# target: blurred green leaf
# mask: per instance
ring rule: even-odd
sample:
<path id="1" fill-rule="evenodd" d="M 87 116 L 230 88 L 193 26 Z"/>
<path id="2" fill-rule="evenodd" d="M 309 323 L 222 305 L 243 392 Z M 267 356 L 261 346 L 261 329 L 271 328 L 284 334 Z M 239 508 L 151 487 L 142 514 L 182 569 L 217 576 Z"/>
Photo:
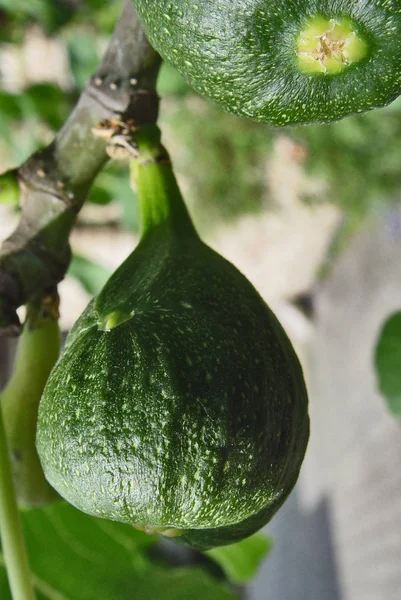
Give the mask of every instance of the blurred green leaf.
<path id="1" fill-rule="evenodd" d="M 167 63 L 163 62 L 160 71 L 157 82 L 157 91 L 160 96 L 184 96 L 188 94 L 193 94 L 193 91 L 176 69 Z"/>
<path id="2" fill-rule="evenodd" d="M 0 113 L 0 139 L 3 144 L 8 148 L 13 145 L 13 140 L 11 124 L 10 120 L 6 118 Z"/>
<path id="3" fill-rule="evenodd" d="M 114 200 L 118 200 L 118 196 L 121 190 L 125 189 L 127 184 L 123 181 L 127 178 L 126 170 L 116 167 L 113 163 L 109 163 L 98 175 L 93 186 L 90 190 L 87 199 L 88 202 L 104 205 Z"/>
<path id="4" fill-rule="evenodd" d="M 0 8 L 3 9 L 13 17 L 19 19 L 33 19 L 44 28 L 48 31 L 52 32 L 64 24 L 70 19 L 74 12 L 74 4 L 68 0 L 0 0 Z"/>
<path id="5" fill-rule="evenodd" d="M 1 554 L 0 555 L 0 598 L 5 599 L 10 594 L 7 579 L 7 574 L 6 572 Z"/>
<path id="6" fill-rule="evenodd" d="M 6 117 L 10 119 L 16 120 L 22 118 L 22 112 L 20 102 L 20 96 L 4 92 L 0 92 L 0 113 L 3 118 Z"/>
<path id="7" fill-rule="evenodd" d="M 120 15 L 122 3 L 121 0 L 109 0 L 106 2 L 103 0 L 82 0 L 79 9 L 76 13 L 74 21 L 83 23 L 86 27 L 90 22 L 97 32 L 111 34 L 115 24 Z"/>
<path id="8" fill-rule="evenodd" d="M 22 44 L 27 28 L 33 23 L 42 28 L 46 33 L 51 34 L 71 28 L 75 29 L 80 27 L 91 28 L 99 33 L 110 34 L 121 10 L 121 0 L 73 0 L 0 0 L 0 41 Z"/>
<path id="9" fill-rule="evenodd" d="M 99 46 L 99 34 L 94 29 L 86 28 L 84 29 L 76 27 L 69 30 L 65 37 L 67 42 L 67 49 L 70 63 L 70 67 L 78 89 L 82 91 L 88 80 L 98 67 L 101 53 Z"/>
<path id="10" fill-rule="evenodd" d="M 89 295 L 94 296 L 98 294 L 101 290 L 111 274 L 111 271 L 103 266 L 83 256 L 74 253 L 68 270 L 68 274 L 77 279 Z"/>
<path id="11" fill-rule="evenodd" d="M 86 202 L 99 205 L 106 205 L 113 201 L 114 196 L 107 187 L 103 187 L 100 183 L 96 182 L 91 188 L 86 200 Z"/>
<path id="12" fill-rule="evenodd" d="M 15 171 L 8 171 L 0 175 L 0 204 L 6 204 L 17 205 L 19 200 L 19 188 L 17 179 Z"/>
<path id="13" fill-rule="evenodd" d="M 383 327 L 379 336 L 375 351 L 375 364 L 379 387 L 381 393 L 387 401 L 388 408 L 393 415 L 401 420 L 401 312 L 397 312 L 388 318 Z"/>
<path id="14" fill-rule="evenodd" d="M 32 573 L 38 600 L 150 600 L 232 600 L 236 597 L 222 584 L 216 582 L 201 569 L 193 568 L 172 569 L 151 561 L 146 551 L 158 540 L 157 536 L 150 536 L 129 526 L 94 518 L 84 514 L 64 502 L 45 508 L 28 511 L 22 514 L 23 523 Z M 0 551 L 0 590 L 2 600 L 12 600 L 5 583 L 4 562 Z"/>
<path id="15" fill-rule="evenodd" d="M 105 3 L 104 0 L 100 0 L 99 5 L 95 13 L 92 12 L 92 17 L 94 18 L 97 30 L 107 33 L 111 34 L 118 19 L 121 11 L 121 4 L 118 0 L 113 2 Z"/>
<path id="16" fill-rule="evenodd" d="M 128 177 L 124 182 L 121 186 L 121 193 L 117 197 L 117 201 L 121 204 L 123 212 L 123 222 L 125 227 L 134 232 L 139 232 L 139 224 L 138 209 L 136 197 L 136 193 L 131 189 L 129 184 Z"/>
<path id="17" fill-rule="evenodd" d="M 190 568 L 164 569 L 152 567 L 142 573 L 142 577 L 135 581 L 132 591 L 132 596 L 128 596 L 123 600 L 150 600 L 237 600 L 237 596 L 224 584 L 216 582 L 206 572 L 199 568 Z"/>
<path id="18" fill-rule="evenodd" d="M 4 92 L 0 92 L 0 137 L 1 141 L 9 146 L 13 144 L 13 134 L 12 130 L 14 122 L 22 118 L 22 112 L 18 97 L 19 96 Z"/>
<path id="19" fill-rule="evenodd" d="M 10 162 L 17 163 L 23 162 L 29 155 L 43 145 L 45 141 L 42 123 L 46 124 L 54 130 L 60 129 L 69 114 L 72 107 L 72 99 L 57 87 L 49 84 L 34 84 L 19 94 L 0 93 L 0 136 L 3 146 L 5 145 Z"/>
<path id="20" fill-rule="evenodd" d="M 118 202 L 122 209 L 122 220 L 123 226 L 135 232 L 139 231 L 139 223 L 137 205 L 135 193 L 131 188 L 127 169 L 125 165 L 121 166 L 111 161 L 102 171 L 97 177 L 94 185 L 90 190 L 87 201 L 97 204 L 106 204 L 111 201 Z"/>
<path id="21" fill-rule="evenodd" d="M 21 96 L 20 104 L 26 112 L 31 113 L 40 118 L 54 130 L 59 130 L 67 118 L 72 108 L 72 104 L 67 97 L 65 93 L 59 88 L 53 85 L 41 83 L 33 85 L 26 89 Z M 29 118 L 30 114 L 26 114 L 26 118 Z"/>
<path id="22" fill-rule="evenodd" d="M 204 552 L 204 554 L 219 564 L 224 571 L 229 580 L 238 585 L 243 585 L 249 582 L 254 576 L 261 562 L 267 555 L 270 551 L 272 546 L 272 541 L 261 533 L 257 533 L 239 542 L 231 545 L 218 547 Z"/>

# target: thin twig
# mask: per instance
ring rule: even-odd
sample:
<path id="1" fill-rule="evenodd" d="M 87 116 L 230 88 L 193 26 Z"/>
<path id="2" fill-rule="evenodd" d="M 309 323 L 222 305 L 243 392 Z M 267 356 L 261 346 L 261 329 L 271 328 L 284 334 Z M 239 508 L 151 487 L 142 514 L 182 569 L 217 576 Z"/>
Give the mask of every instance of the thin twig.
<path id="1" fill-rule="evenodd" d="M 0 250 L 0 333 L 11 335 L 19 332 L 20 324 L 15 310 L 33 295 L 54 286 L 63 279 L 70 260 L 69 236 L 77 215 L 96 176 L 109 158 L 105 151 L 106 141 L 92 134 L 92 130 L 99 122 L 116 114 L 125 114 L 138 125 L 157 122 L 158 102 L 155 88 L 160 59 L 146 39 L 131 0 L 124 0 L 123 10 L 105 55 L 96 73 L 92 76 L 68 120 L 48 147 L 33 154 L 16 172 L 20 190 L 21 219 L 15 231 L 3 244 Z"/>
<path id="2" fill-rule="evenodd" d="M 23 535 L 19 512 L 18 510 L 12 477 L 9 455 L 3 422 L 2 412 L 0 409 L 0 527 L 3 551 L 8 574 L 10 587 L 14 600 L 35 600 L 35 595 L 33 590 L 28 558 Z"/>

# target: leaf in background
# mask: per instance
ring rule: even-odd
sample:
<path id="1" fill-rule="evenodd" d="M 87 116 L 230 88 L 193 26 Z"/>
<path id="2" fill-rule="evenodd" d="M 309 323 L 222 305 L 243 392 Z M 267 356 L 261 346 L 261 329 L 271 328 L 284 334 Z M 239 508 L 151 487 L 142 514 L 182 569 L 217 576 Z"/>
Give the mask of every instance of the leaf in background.
<path id="1" fill-rule="evenodd" d="M 99 205 L 106 205 L 113 201 L 113 196 L 107 188 L 96 182 L 95 184 L 91 186 L 89 193 L 86 199 L 86 202 Z"/>
<path id="2" fill-rule="evenodd" d="M 4 173 L 0 175 L 0 204 L 4 204 L 17 205 L 19 201 L 19 189 L 18 182 L 16 178 L 16 171 L 11 170 Z"/>
<path id="3" fill-rule="evenodd" d="M 152 562 L 146 551 L 159 540 L 157 536 L 150 536 L 127 525 L 97 519 L 84 514 L 64 502 L 44 508 L 28 511 L 22 514 L 23 523 L 34 584 L 38 600 L 181 600 L 234 600 L 235 596 L 222 584 L 216 582 L 198 568 L 172 569 Z M 5 575 L 3 559 L 0 551 L 0 590 L 2 600 L 11 600 L 11 595 L 5 584 Z"/>
<path id="4" fill-rule="evenodd" d="M 160 71 L 157 82 L 157 92 L 161 97 L 168 96 L 184 96 L 188 94 L 194 94 L 193 91 L 176 69 L 167 63 L 163 62 Z"/>
<path id="5" fill-rule="evenodd" d="M 122 209 L 122 226 L 134 232 L 139 232 L 139 223 L 136 196 L 130 185 L 127 169 L 125 165 L 122 167 L 114 163 L 110 163 L 97 177 L 94 185 L 91 189 L 88 196 L 87 201 L 97 204 L 106 204 L 111 201 L 119 203 Z"/>
<path id="6" fill-rule="evenodd" d="M 21 103 L 23 107 L 31 103 L 29 107 L 29 112 L 35 113 L 35 117 L 39 117 L 53 129 L 57 130 L 61 128 L 68 116 L 72 108 L 72 104 L 69 100 L 65 92 L 58 87 L 54 85 L 42 83 L 33 85 L 26 89 L 21 96 Z M 25 118 L 28 119 L 30 115 L 26 113 Z"/>
<path id="7" fill-rule="evenodd" d="M 142 576 L 136 581 L 133 587 L 132 595 L 123 600 L 235 600 L 239 598 L 224 584 L 216 582 L 203 569 L 190 567 L 170 569 L 154 567 L 143 572 Z"/>
<path id="8" fill-rule="evenodd" d="M 69 0 L 0 0 L 0 41 L 22 44 L 27 30 L 33 23 L 45 30 L 47 34 L 59 33 L 60 27 L 65 30 L 81 26 L 94 29 L 98 32 L 110 34 L 120 13 L 121 7 L 121 0 Z"/>
<path id="9" fill-rule="evenodd" d="M 98 294 L 101 290 L 111 274 L 110 270 L 103 266 L 81 255 L 74 254 L 69 267 L 68 274 L 77 279 L 89 295 L 94 296 Z"/>
<path id="10" fill-rule="evenodd" d="M 123 226 L 134 232 L 139 232 L 139 226 L 138 209 L 137 204 L 136 195 L 129 185 L 128 178 L 126 180 L 122 186 L 121 193 L 116 197 L 117 201 L 121 204 L 123 213 Z"/>
<path id="11" fill-rule="evenodd" d="M 4 562 L 1 553 L 0 554 L 0 598 L 2 599 L 6 599 L 8 594 L 10 593 L 9 590 L 7 578 L 7 574 L 4 566 Z"/>
<path id="12" fill-rule="evenodd" d="M 267 555 L 270 551 L 272 546 L 272 541 L 261 533 L 256 533 L 240 542 L 225 546 L 218 547 L 204 552 L 205 555 L 218 563 L 225 573 L 229 580 L 238 585 L 244 585 L 252 579 L 256 572 L 261 562 Z"/>
<path id="13" fill-rule="evenodd" d="M 19 95 L 9 93 L 5 92 L 0 92 L 0 113 L 2 117 L 6 117 L 13 120 L 17 120 L 22 118 L 22 113 L 19 100 Z"/>
<path id="14" fill-rule="evenodd" d="M 110 1 L 106 3 L 102 0 L 87 0 L 85 7 L 89 14 L 89 18 L 92 18 L 97 31 L 101 31 L 106 33 L 111 34 L 121 12 L 121 5 L 119 0 Z M 93 7 L 89 6 L 93 3 Z M 82 9 L 79 13 L 83 13 Z"/>
<path id="15" fill-rule="evenodd" d="M 375 364 L 379 387 L 381 393 L 387 401 L 388 408 L 393 415 L 401 420 L 401 312 L 397 312 L 388 318 L 383 327 L 376 346 L 375 355 Z"/>
<path id="16" fill-rule="evenodd" d="M 94 184 L 90 190 L 87 198 L 87 202 L 104 205 L 114 200 L 118 201 L 119 194 L 123 193 L 126 188 L 127 184 L 125 180 L 128 180 L 126 168 L 122 169 L 110 163 L 98 175 Z"/>
<path id="17" fill-rule="evenodd" d="M 82 90 L 91 76 L 96 70 L 98 66 L 101 54 L 99 46 L 99 37 L 95 30 L 86 29 L 82 30 L 78 28 L 74 28 L 69 31 L 65 37 L 67 44 L 67 49 L 70 63 L 70 67 L 78 89 Z"/>
<path id="18" fill-rule="evenodd" d="M 20 93 L 16 94 L 0 92 L 0 139 L 2 146 L 6 145 L 8 160 L 13 163 L 23 162 L 31 154 L 45 143 L 43 123 L 55 130 L 60 128 L 66 119 L 71 109 L 71 97 L 67 95 L 56 86 L 48 84 L 36 84 L 29 87 Z"/>
<path id="19" fill-rule="evenodd" d="M 0 137 L 2 142 L 7 144 L 8 146 L 12 144 L 13 139 L 12 130 L 14 122 L 22 118 L 22 113 L 18 95 L 11 94 L 4 92 L 0 92 Z"/>
<path id="20" fill-rule="evenodd" d="M 14 19 L 23 20 L 33 19 L 36 21 L 49 32 L 53 32 L 68 21 L 74 13 L 74 4 L 68 0 L 0 0 L 0 7 L 10 14 Z"/>

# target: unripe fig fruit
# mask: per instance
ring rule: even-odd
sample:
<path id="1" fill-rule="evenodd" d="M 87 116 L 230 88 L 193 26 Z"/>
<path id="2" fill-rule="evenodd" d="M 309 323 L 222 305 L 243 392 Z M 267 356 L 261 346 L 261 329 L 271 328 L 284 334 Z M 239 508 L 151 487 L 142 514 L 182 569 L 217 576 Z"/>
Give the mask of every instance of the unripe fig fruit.
<path id="1" fill-rule="evenodd" d="M 401 16 L 399 0 L 176 0 L 133 0 L 145 31 L 151 43 L 165 60 L 175 66 L 193 88 L 206 97 L 214 100 L 229 112 L 276 125 L 331 121 L 387 105 L 401 93 Z"/>
<path id="2" fill-rule="evenodd" d="M 232 265 L 202 242 L 193 226 L 181 196 L 170 164 L 155 127 L 144 127 L 136 136 L 139 156 L 132 164 L 132 176 L 137 185 L 142 233 L 139 245 L 108 281 L 98 297 L 92 301 L 69 334 L 65 349 L 50 377 L 40 404 L 37 447 L 47 479 L 65 499 L 87 513 L 131 524 L 146 531 L 165 533 L 200 549 L 232 543 L 254 533 L 270 519 L 294 487 L 306 449 L 309 431 L 307 396 L 300 364 L 281 325 L 248 280 Z"/>

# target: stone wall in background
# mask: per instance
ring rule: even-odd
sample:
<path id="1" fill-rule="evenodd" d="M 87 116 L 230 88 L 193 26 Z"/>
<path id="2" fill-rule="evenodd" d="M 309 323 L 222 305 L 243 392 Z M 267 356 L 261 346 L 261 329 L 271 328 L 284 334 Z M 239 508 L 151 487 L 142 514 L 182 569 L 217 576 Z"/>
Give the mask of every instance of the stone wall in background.
<path id="1" fill-rule="evenodd" d="M 377 391 L 373 365 L 374 346 L 383 322 L 391 312 L 401 308 L 401 210 L 397 209 L 378 217 L 366 225 L 337 263 L 328 279 L 320 286 L 315 299 L 314 335 L 306 358 L 310 392 L 311 438 L 300 480 L 292 497 L 266 529 L 275 539 L 275 548 L 256 579 L 249 596 L 253 600 L 401 600 L 401 426 L 388 414 L 383 400 Z"/>

